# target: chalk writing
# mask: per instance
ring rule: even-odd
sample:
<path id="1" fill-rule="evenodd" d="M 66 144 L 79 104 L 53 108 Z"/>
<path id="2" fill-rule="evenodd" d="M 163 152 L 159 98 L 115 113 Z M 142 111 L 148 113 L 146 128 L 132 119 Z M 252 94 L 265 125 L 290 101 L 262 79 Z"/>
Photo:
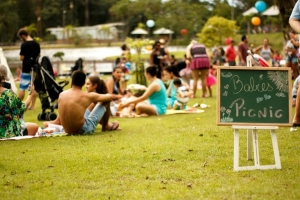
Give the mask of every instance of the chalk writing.
<path id="1" fill-rule="evenodd" d="M 239 75 L 235 75 L 231 77 L 230 81 L 233 85 L 233 94 L 237 94 L 243 91 L 246 92 L 268 92 L 273 91 L 273 87 L 268 83 L 255 83 L 255 81 L 253 77 L 251 77 L 249 78 L 249 82 L 245 83 L 240 79 Z"/>

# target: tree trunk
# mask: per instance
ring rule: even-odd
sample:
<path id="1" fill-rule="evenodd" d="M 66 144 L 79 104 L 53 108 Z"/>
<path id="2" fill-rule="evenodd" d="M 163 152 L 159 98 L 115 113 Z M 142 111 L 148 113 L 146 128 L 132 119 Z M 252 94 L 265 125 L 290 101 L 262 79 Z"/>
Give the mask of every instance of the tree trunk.
<path id="1" fill-rule="evenodd" d="M 289 29 L 291 29 L 289 25 L 289 18 L 294 6 L 296 5 L 297 0 L 275 0 L 276 5 L 277 5 L 280 12 L 280 13 L 282 20 L 282 28 L 283 36 L 286 42 L 289 39 L 288 36 Z"/>

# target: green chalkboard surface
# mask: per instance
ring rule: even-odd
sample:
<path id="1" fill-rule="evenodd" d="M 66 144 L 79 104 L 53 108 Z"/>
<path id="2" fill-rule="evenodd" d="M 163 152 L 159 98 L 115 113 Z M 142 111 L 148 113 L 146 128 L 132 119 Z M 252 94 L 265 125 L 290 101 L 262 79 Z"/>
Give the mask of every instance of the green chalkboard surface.
<path id="1" fill-rule="evenodd" d="M 290 68 L 260 67 L 218 67 L 218 79 L 217 112 L 217 125 L 265 125 L 290 126 L 292 121 L 291 96 L 292 85 L 291 80 L 291 73 Z"/>

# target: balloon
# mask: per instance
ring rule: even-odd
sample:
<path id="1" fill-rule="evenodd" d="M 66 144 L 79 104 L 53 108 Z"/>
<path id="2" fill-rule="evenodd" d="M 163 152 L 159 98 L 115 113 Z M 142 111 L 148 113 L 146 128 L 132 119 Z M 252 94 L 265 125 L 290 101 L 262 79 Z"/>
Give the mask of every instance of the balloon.
<path id="1" fill-rule="evenodd" d="M 228 45 L 229 45 L 232 39 L 230 38 L 226 38 L 225 40 L 225 44 Z"/>
<path id="2" fill-rule="evenodd" d="M 260 18 L 258 17 L 252 17 L 251 21 L 254 26 L 259 26 L 261 22 Z"/>
<path id="3" fill-rule="evenodd" d="M 265 2 L 263 1 L 257 1 L 255 4 L 255 8 L 256 8 L 258 12 L 262 12 L 266 10 L 266 6 L 267 7 Z"/>
<path id="4" fill-rule="evenodd" d="M 146 23 L 147 27 L 152 28 L 155 24 L 155 22 L 154 21 L 150 19 L 149 21 L 148 19 Z"/>
<path id="5" fill-rule="evenodd" d="M 153 50 L 152 49 L 152 47 L 153 46 L 150 45 L 146 46 L 146 49 L 149 51 Z"/>
<path id="6" fill-rule="evenodd" d="M 185 36 L 186 34 L 187 36 L 188 31 L 185 29 L 181 29 L 180 33 L 181 31 L 181 35 Z"/>

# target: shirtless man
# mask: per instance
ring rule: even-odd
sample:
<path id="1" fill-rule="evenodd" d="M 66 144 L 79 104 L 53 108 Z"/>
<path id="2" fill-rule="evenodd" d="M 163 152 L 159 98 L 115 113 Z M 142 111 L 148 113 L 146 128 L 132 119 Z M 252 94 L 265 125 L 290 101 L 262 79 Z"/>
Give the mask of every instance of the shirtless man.
<path id="1" fill-rule="evenodd" d="M 44 126 L 47 127 L 49 123 L 54 124 L 62 125 L 66 133 L 71 134 L 86 134 L 93 133 L 99 122 L 106 110 L 105 106 L 100 104 L 108 103 L 113 100 L 113 95 L 109 94 L 100 94 L 92 92 L 88 93 L 82 91 L 82 87 L 85 85 L 86 75 L 81 71 L 74 71 L 72 75 L 72 86 L 70 89 L 63 92 L 59 95 L 58 104 L 58 117 L 54 121 L 44 122 Z M 97 104 L 91 112 L 87 109 L 87 108 L 93 103 Z"/>

